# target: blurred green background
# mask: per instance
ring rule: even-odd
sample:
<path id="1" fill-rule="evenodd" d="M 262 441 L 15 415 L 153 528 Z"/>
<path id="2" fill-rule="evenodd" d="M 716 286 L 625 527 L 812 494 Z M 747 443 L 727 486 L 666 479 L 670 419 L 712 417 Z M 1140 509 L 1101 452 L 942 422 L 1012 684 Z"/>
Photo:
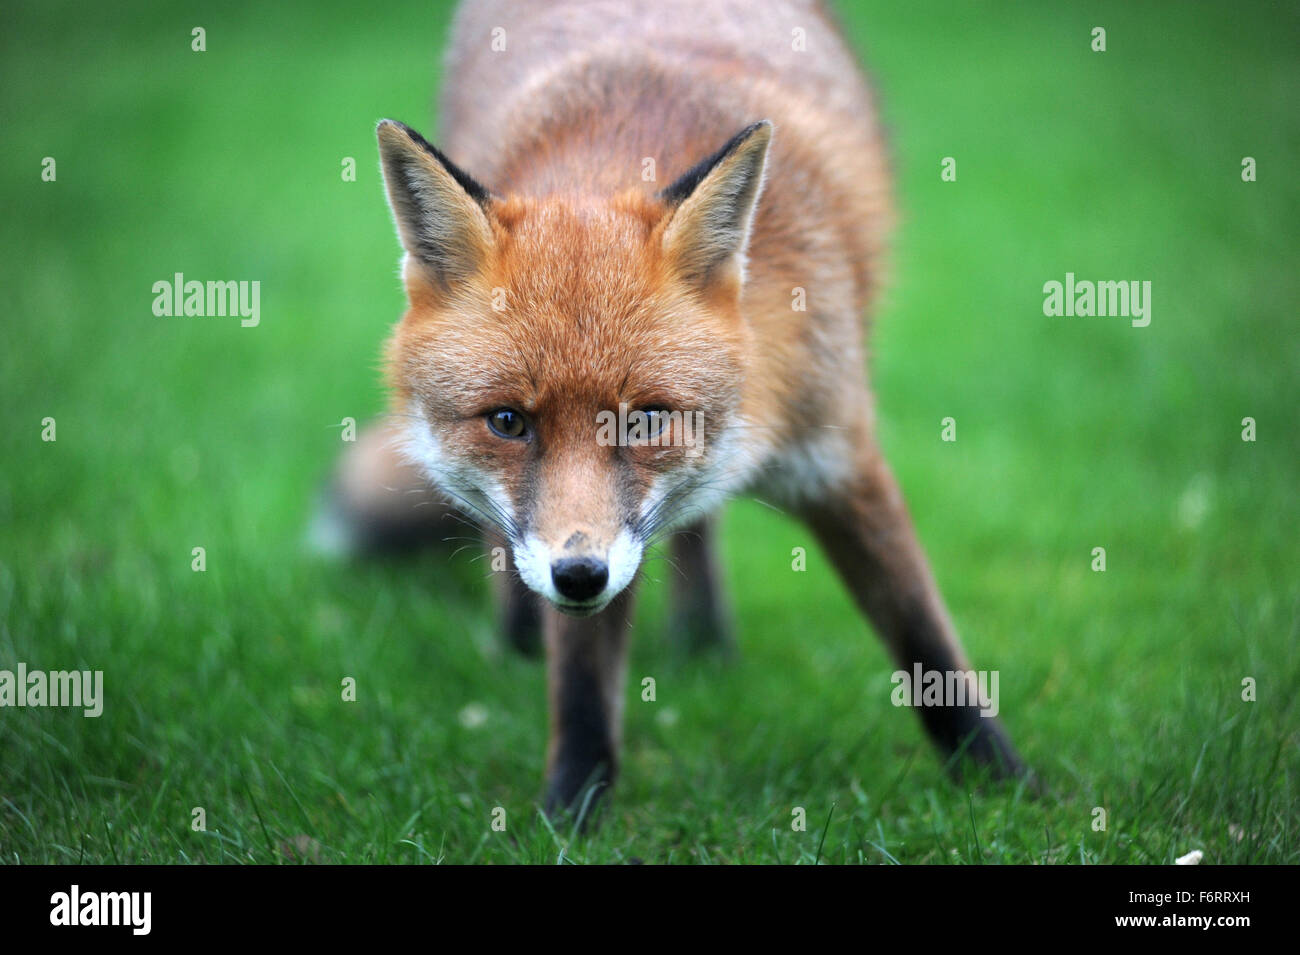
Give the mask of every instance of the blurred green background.
<path id="1" fill-rule="evenodd" d="M 329 563 L 301 546 L 315 491 L 341 449 L 339 422 L 382 412 L 378 348 L 402 308 L 395 243 L 379 180 L 372 127 L 387 115 L 429 132 L 449 11 L 442 3 L 367 5 L 8 4 L 0 16 L 2 164 L 0 378 L 0 668 L 103 669 L 107 702 L 98 720 L 59 709 L 0 709 L 0 858 L 7 862 L 380 861 L 1165 862 L 1196 848 L 1211 862 L 1299 862 L 1297 424 L 1300 180 L 1300 14 L 1292 3 L 840 4 L 847 31 L 870 64 L 888 122 L 903 217 L 872 348 L 883 439 L 975 665 L 1000 671 L 1003 718 L 1048 794 L 951 785 L 911 715 L 889 706 L 891 664 L 800 526 L 749 501 L 729 508 L 724 539 L 743 652 L 736 662 L 676 659 L 663 637 L 663 561 L 648 565 L 629 674 L 625 770 L 603 828 L 588 838 L 550 830 L 537 813 L 545 729 L 543 669 L 497 649 L 482 561 L 435 552 L 410 562 Z M 1153 322 L 1043 316 L 1041 286 L 1070 270 L 1081 278 L 1151 280 Z M 154 317 L 152 284 L 178 272 L 194 278 L 261 280 L 261 320 Z M 794 546 L 811 548 L 807 573 L 790 571 Z M 647 674 L 659 683 L 655 704 L 636 692 Z M 958 159 L 957 182 L 940 181 L 944 156 Z M 207 572 L 191 572 L 192 547 L 206 547 Z M 808 832 L 790 830 L 794 806 L 808 810 Z M 938 440 L 945 416 L 957 419 L 957 442 Z M 358 702 L 339 700 L 345 676 L 357 679 Z M 1107 52 L 1090 50 L 1092 27 L 1107 29 Z M 1093 547 L 1107 548 L 1107 571 L 1090 571 Z M 1244 156 L 1257 159 L 1258 182 L 1241 181 Z M 43 418 L 57 419 L 57 442 L 41 441 Z M 495 806 L 508 811 L 506 832 L 489 829 Z M 206 53 L 190 50 L 193 27 L 206 29 Z M 206 809 L 207 832 L 191 830 L 192 808 Z M 1245 416 L 1257 420 L 1258 441 L 1240 439 Z M 57 160 L 57 181 L 40 179 L 45 156 Z M 1257 680 L 1257 702 L 1241 701 L 1245 677 Z M 357 182 L 340 177 L 344 157 L 356 158 Z"/>

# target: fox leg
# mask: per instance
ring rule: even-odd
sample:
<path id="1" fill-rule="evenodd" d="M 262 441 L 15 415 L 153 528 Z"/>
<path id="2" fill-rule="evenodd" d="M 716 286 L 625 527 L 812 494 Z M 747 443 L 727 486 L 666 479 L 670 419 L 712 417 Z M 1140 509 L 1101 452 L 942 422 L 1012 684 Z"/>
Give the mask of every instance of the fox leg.
<path id="1" fill-rule="evenodd" d="M 925 671 L 970 672 L 970 666 L 939 593 L 892 474 L 875 448 L 869 445 L 862 450 L 853 478 L 805 512 L 805 517 L 858 604 L 883 639 L 900 669 L 911 674 L 916 663 Z M 919 715 L 929 736 L 948 755 L 964 749 L 967 756 L 1000 776 L 1022 776 L 1026 770 L 996 717 L 982 717 L 979 704 L 969 693 L 967 706 L 919 706 Z"/>
<path id="2" fill-rule="evenodd" d="M 627 643 L 633 601 L 632 584 L 599 613 L 585 618 L 569 617 L 547 604 L 543 611 L 550 718 L 550 734 L 547 756 L 545 808 L 548 813 L 565 810 L 580 811 L 591 792 L 592 805 L 615 780 L 620 751 Z"/>
<path id="3" fill-rule="evenodd" d="M 508 541 L 502 532 L 493 527 L 484 532 L 484 540 L 492 570 L 493 589 L 497 606 L 500 631 L 506 645 L 526 656 L 534 657 L 540 654 L 542 617 L 538 597 L 526 587 L 514 569 L 514 562 Z"/>
<path id="4" fill-rule="evenodd" d="M 706 517 L 673 533 L 671 541 L 671 566 L 669 572 L 672 581 L 673 607 L 670 625 L 671 640 L 676 646 L 689 651 L 716 649 L 728 651 L 734 647 L 733 631 L 730 610 L 723 592 L 720 568 L 717 557 L 717 517 Z"/>

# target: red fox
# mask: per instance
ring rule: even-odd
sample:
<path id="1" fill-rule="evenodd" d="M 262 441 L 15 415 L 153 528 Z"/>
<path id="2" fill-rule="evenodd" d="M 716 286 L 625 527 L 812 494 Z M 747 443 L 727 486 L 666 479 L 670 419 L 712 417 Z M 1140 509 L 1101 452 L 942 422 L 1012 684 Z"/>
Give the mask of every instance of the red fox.
<path id="1" fill-rule="evenodd" d="M 645 3 L 486 0 L 463 5 L 456 19 L 445 71 L 440 150 L 402 123 L 384 119 L 377 132 L 384 181 L 404 255 L 402 274 L 409 305 L 386 352 L 396 412 L 386 430 L 363 441 L 345 470 L 344 503 L 373 526 L 414 528 L 427 517 L 401 501 L 434 487 L 489 530 L 489 543 L 509 549 L 515 574 L 496 574 L 508 638 L 525 649 L 541 634 L 548 668 L 550 727 L 545 796 L 550 811 L 573 806 L 612 783 L 618 769 L 628 626 L 639 568 L 648 548 L 666 538 L 676 568 L 674 632 L 690 645 L 726 644 L 729 624 L 713 552 L 714 516 L 728 496 L 757 492 L 805 521 L 903 670 L 971 671 L 876 439 L 865 362 L 863 317 L 877 290 L 891 212 L 887 163 L 872 97 L 852 54 L 822 4 L 797 0 L 663 0 Z M 960 705 L 922 707 L 919 715 L 936 744 L 1010 775 L 1024 770 L 1002 729 L 973 698 Z"/>

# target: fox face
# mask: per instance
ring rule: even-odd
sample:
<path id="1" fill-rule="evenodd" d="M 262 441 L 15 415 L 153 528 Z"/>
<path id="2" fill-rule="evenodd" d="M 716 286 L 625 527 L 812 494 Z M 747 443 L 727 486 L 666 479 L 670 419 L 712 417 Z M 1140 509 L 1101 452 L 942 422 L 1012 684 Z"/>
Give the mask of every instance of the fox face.
<path id="1" fill-rule="evenodd" d="M 406 126 L 387 120 L 377 130 L 385 183 L 405 255 L 402 273 L 410 306 L 388 345 L 389 378 L 406 426 L 406 452 L 461 509 L 507 535 L 520 579 L 566 614 L 596 614 L 633 581 L 646 549 L 662 534 L 705 513 L 750 478 L 758 457 L 742 414 L 749 332 L 739 310 L 747 241 L 772 129 L 767 122 L 751 125 L 657 196 L 633 191 L 614 196 L 554 195 L 542 198 L 496 197 Z"/>

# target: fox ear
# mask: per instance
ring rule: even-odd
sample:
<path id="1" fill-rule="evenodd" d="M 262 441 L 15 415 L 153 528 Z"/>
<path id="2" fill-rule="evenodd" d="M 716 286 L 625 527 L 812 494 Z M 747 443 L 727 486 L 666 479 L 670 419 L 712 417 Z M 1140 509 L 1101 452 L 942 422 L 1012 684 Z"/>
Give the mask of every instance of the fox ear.
<path id="1" fill-rule="evenodd" d="M 494 239 L 487 212 L 491 194 L 412 129 L 397 121 L 385 120 L 378 125 L 377 134 L 386 189 L 401 243 L 415 264 L 438 285 L 445 287 L 471 277 L 482 265 Z"/>
<path id="2" fill-rule="evenodd" d="M 763 120 L 744 128 L 716 153 L 700 162 L 658 195 L 670 206 L 669 219 L 663 235 L 663 248 L 683 279 L 702 287 L 723 278 L 739 282 L 743 277 L 744 260 L 753 214 L 762 186 L 766 158 L 772 130 L 771 121 Z"/>

